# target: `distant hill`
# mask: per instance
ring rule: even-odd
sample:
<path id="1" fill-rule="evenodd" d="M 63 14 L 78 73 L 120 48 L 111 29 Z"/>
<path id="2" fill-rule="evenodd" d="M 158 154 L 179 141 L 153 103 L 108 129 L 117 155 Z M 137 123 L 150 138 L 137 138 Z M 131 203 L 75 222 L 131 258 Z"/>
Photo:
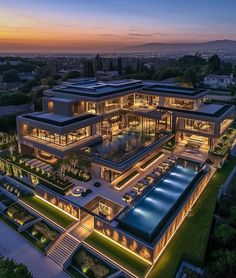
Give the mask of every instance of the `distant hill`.
<path id="1" fill-rule="evenodd" d="M 150 43 L 139 45 L 135 45 L 128 47 L 120 49 L 121 51 L 142 52 L 156 52 L 175 51 L 204 51 L 202 50 L 209 51 L 221 51 L 219 50 L 226 51 L 235 51 L 236 53 L 236 41 L 230 40 L 216 40 L 218 41 L 213 41 L 198 43 Z"/>

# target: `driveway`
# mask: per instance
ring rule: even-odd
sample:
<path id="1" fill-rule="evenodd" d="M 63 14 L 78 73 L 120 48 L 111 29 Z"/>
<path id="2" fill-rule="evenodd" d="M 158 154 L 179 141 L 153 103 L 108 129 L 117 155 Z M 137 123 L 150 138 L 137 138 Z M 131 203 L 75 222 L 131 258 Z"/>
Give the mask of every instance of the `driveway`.
<path id="1" fill-rule="evenodd" d="M 45 256 L 27 242 L 13 231 L 10 228 L 0 221 L 0 254 L 4 256 L 4 257 L 8 257 L 15 260 L 17 263 L 21 263 L 25 264 L 32 273 L 35 278 L 66 278 L 71 277 L 65 273 L 56 263 L 49 258 Z"/>

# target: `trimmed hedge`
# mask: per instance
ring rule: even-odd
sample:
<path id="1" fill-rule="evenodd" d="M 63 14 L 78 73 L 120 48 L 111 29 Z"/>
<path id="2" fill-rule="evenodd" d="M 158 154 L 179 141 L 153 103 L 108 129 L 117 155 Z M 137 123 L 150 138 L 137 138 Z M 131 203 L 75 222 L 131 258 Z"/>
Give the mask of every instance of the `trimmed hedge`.
<path id="1" fill-rule="evenodd" d="M 131 179 L 137 175 L 138 173 L 138 171 L 134 171 L 131 173 L 126 177 L 119 182 L 117 183 L 115 187 L 119 189 Z"/>
<path id="2" fill-rule="evenodd" d="M 141 169 L 145 169 L 146 168 L 153 162 L 163 154 L 164 153 L 160 152 L 148 160 L 143 164 L 140 166 Z"/>

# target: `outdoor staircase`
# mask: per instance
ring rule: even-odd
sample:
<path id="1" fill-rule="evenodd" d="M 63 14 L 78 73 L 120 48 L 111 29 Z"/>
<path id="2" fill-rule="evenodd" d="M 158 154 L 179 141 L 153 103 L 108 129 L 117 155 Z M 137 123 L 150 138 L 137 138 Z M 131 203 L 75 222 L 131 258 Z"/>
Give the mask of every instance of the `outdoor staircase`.
<path id="1" fill-rule="evenodd" d="M 68 234 L 66 234 L 62 236 L 64 237 L 59 238 L 59 239 L 52 247 L 50 251 L 49 249 L 48 257 L 52 259 L 54 261 L 60 266 L 63 267 L 64 264 L 76 249 L 78 246 L 80 242 L 70 235 Z"/>

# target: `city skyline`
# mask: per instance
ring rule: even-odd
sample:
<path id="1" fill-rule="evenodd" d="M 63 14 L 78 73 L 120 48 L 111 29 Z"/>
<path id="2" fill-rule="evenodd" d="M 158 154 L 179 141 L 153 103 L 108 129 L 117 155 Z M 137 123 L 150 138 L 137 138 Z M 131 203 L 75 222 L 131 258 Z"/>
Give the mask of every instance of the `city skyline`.
<path id="1" fill-rule="evenodd" d="M 236 40 L 236 35 L 233 26 L 236 26 L 236 20 L 234 16 L 234 11 L 236 7 L 236 2 L 229 0 L 224 2 L 220 1 L 198 1 L 196 2 L 183 0 L 179 1 L 179 5 L 174 5 L 172 1 L 152 1 L 129 1 L 102 1 L 94 0 L 89 2 L 81 1 L 70 1 L 70 6 L 65 0 L 55 1 L 31 1 L 27 0 L 17 1 L 10 1 L 1 0 L 0 21 L 0 51 L 29 51 L 33 50 L 52 51 L 76 51 L 113 50 L 132 45 L 158 42 L 162 43 L 203 42 L 214 40 L 229 39 Z"/>

